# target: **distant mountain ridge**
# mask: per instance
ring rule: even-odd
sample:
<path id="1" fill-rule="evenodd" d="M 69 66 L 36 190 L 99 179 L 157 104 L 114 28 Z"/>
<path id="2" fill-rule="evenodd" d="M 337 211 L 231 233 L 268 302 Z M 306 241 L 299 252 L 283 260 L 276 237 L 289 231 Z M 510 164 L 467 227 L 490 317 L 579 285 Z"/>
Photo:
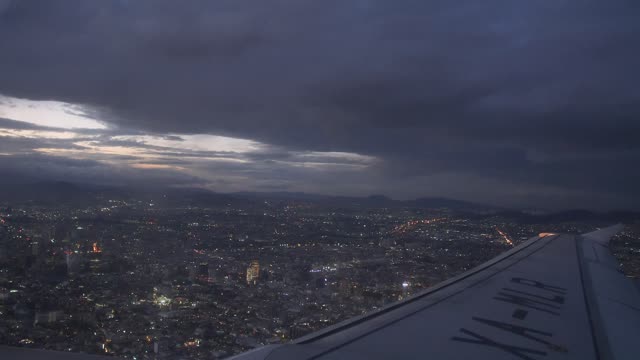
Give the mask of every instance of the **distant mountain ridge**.
<path id="1" fill-rule="evenodd" d="M 589 221 L 640 221 L 640 212 L 627 211 L 599 212 L 578 209 L 554 212 L 539 212 L 534 214 L 524 211 L 465 201 L 440 197 L 424 197 L 412 200 L 397 200 L 378 194 L 365 197 L 321 195 L 299 192 L 252 192 L 218 193 L 206 189 L 196 188 L 149 188 L 145 189 L 98 185 L 80 184 L 68 182 L 53 182 L 11 183 L 0 186 L 0 206 L 4 203 L 28 203 L 49 206 L 61 205 L 80 206 L 89 206 L 105 199 L 120 199 L 124 200 L 135 198 L 139 200 L 152 201 L 157 205 L 174 206 L 180 207 L 185 206 L 214 207 L 233 205 L 238 206 L 256 205 L 265 201 L 294 201 L 314 203 L 327 206 L 351 208 L 360 207 L 381 208 L 447 209 L 457 214 L 472 217 L 499 216 L 519 223 Z"/>
<path id="2" fill-rule="evenodd" d="M 407 207 L 430 208 L 445 208 L 453 210 L 496 210 L 500 209 L 499 207 L 460 200 L 437 197 L 424 197 L 412 200 L 396 200 L 384 195 L 375 194 L 365 197 L 324 195 L 295 192 L 237 192 L 232 195 L 251 197 L 263 199 L 282 200 L 315 201 L 319 201 L 336 205 L 357 205 L 364 206 L 395 207 L 402 206 Z"/>

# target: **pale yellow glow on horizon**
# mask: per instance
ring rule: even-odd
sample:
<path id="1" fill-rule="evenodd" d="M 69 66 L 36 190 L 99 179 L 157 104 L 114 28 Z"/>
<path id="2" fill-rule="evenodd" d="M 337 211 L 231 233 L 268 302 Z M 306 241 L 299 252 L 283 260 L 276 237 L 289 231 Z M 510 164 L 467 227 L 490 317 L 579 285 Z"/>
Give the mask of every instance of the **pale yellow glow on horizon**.
<path id="1" fill-rule="evenodd" d="M 345 163 L 321 162 L 310 162 L 312 161 L 303 162 L 279 161 L 277 162 L 286 164 L 290 166 L 296 167 L 309 168 L 316 168 L 318 169 L 330 167 L 356 168 L 365 168 L 369 166 L 369 164 Z"/>
<path id="2" fill-rule="evenodd" d="M 34 151 L 47 154 L 47 155 L 62 156 L 73 158 L 89 159 L 98 155 L 127 156 L 132 157 L 131 161 L 135 159 L 142 160 L 175 160 L 177 159 L 185 161 L 185 164 L 188 164 L 187 158 L 194 162 L 219 161 L 243 163 L 248 163 L 247 159 L 227 158 L 219 156 L 202 157 L 190 158 L 173 155 L 167 155 L 162 152 L 150 151 L 143 148 L 139 148 L 120 146 L 102 146 L 96 141 L 80 141 L 73 144 L 82 147 L 82 149 L 74 148 L 67 149 L 61 148 L 52 148 L 42 147 L 33 149 Z M 185 167 L 177 166 L 175 168 L 185 169 Z"/>
<path id="3" fill-rule="evenodd" d="M 324 152 L 314 151 L 312 152 L 307 152 L 300 155 L 300 156 L 305 157 L 327 157 L 325 158 L 348 159 L 354 161 L 370 162 L 376 160 L 376 158 L 372 156 L 369 156 L 356 153 L 344 152 Z"/>
<path id="4" fill-rule="evenodd" d="M 202 134 L 195 135 L 167 134 L 170 136 L 177 136 L 183 140 L 174 140 L 159 136 L 145 135 L 132 135 L 114 136 L 112 140 L 136 141 L 147 145 L 170 148 L 180 150 L 197 151 L 228 152 L 245 153 L 259 150 L 266 145 L 257 142 L 244 139 L 221 136 Z"/>
<path id="5" fill-rule="evenodd" d="M 161 156 L 151 153 L 147 153 L 142 149 L 119 146 L 96 146 L 90 141 L 86 142 L 78 142 L 73 144 L 84 148 L 80 149 L 74 148 L 69 149 L 55 148 L 35 148 L 34 151 L 55 155 L 77 155 L 80 157 L 86 157 L 86 155 L 92 155 L 99 154 L 106 155 L 129 156 L 141 158 L 157 158 Z"/>
<path id="6" fill-rule="evenodd" d="M 300 161 L 277 161 L 294 167 L 315 168 L 319 169 L 331 167 L 342 168 L 365 168 L 371 166 L 377 161 L 377 157 L 368 156 L 355 153 L 339 152 L 303 152 L 295 155 Z"/>
<path id="7" fill-rule="evenodd" d="M 83 147 L 90 151 L 94 153 L 98 153 L 116 155 L 136 156 L 143 157 L 154 157 L 155 155 L 144 150 L 146 149 L 132 147 L 120 146 L 102 146 L 99 142 L 89 141 L 82 141 L 74 144 Z"/>
<path id="8" fill-rule="evenodd" d="M 161 169 L 180 170 L 187 170 L 183 167 L 174 165 L 164 164 L 159 164 L 139 163 L 134 163 L 136 164 L 131 164 L 130 167 L 141 169 Z"/>

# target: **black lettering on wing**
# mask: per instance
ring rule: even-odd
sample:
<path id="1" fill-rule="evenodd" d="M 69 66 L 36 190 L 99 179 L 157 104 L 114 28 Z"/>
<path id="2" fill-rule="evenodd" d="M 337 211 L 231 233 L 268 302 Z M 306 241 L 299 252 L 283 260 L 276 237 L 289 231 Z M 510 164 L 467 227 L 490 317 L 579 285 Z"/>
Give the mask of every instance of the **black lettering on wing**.
<path id="1" fill-rule="evenodd" d="M 526 338 L 543 344 L 553 351 L 563 352 L 567 352 L 566 348 L 560 345 L 552 343 L 544 338 L 534 335 L 540 335 L 548 337 L 553 337 L 552 333 L 508 323 L 477 317 L 472 317 L 473 320 L 507 331 Z"/>
<path id="2" fill-rule="evenodd" d="M 515 293 L 523 294 L 534 298 L 546 301 L 554 302 L 560 304 L 564 304 L 565 299 L 563 296 L 557 295 L 552 295 L 552 297 L 547 297 L 529 293 L 522 291 L 514 289 L 508 288 L 503 288 L 503 290 L 506 290 Z"/>
<path id="3" fill-rule="evenodd" d="M 534 280 L 522 278 L 512 278 L 511 281 L 512 282 L 522 285 L 534 287 L 540 289 L 551 292 L 561 295 L 565 295 L 568 289 L 560 287 L 547 284 Z"/>
<path id="4" fill-rule="evenodd" d="M 553 310 L 557 310 L 560 308 L 555 305 L 535 299 L 536 295 L 523 292 L 513 293 L 505 292 L 511 290 L 506 288 L 501 291 L 493 298 L 496 300 L 501 301 L 536 310 L 554 315 L 559 316 L 558 312 Z"/>
<path id="5" fill-rule="evenodd" d="M 451 340 L 455 341 L 488 346 L 497 348 L 514 355 L 525 360 L 537 360 L 528 354 L 532 354 L 546 356 L 546 352 L 534 349 L 510 345 L 498 342 L 473 332 L 463 328 L 459 331 L 473 338 L 453 336 Z"/>

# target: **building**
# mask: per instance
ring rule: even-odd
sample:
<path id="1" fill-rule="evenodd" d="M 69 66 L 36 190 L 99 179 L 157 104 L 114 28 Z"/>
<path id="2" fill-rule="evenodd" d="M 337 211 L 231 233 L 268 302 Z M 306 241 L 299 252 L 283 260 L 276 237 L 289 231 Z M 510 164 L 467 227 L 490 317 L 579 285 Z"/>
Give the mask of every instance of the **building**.
<path id="1" fill-rule="evenodd" d="M 259 263 L 256 259 L 250 263 L 252 264 L 247 268 L 246 275 L 246 280 L 248 284 L 256 284 L 259 279 L 260 275 L 260 268 Z"/>
<path id="2" fill-rule="evenodd" d="M 40 323 L 54 323 L 63 319 L 64 315 L 63 311 L 58 310 L 56 311 L 39 312 L 35 314 L 34 323 L 34 325 Z"/>
<path id="3" fill-rule="evenodd" d="M 209 264 L 207 263 L 200 263 L 197 270 L 197 280 L 203 283 L 205 283 L 209 282 Z"/>

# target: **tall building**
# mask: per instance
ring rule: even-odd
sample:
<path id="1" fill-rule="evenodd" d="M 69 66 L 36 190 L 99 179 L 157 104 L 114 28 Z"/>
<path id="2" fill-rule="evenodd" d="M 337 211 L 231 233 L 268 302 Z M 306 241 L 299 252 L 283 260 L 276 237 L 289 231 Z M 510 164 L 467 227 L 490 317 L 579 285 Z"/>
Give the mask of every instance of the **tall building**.
<path id="1" fill-rule="evenodd" d="M 209 282 L 209 264 L 205 262 L 206 263 L 200 263 L 197 270 L 197 278 L 200 282 L 205 283 Z"/>
<path id="2" fill-rule="evenodd" d="M 39 253 L 39 249 L 38 242 L 36 241 L 32 241 L 31 245 L 32 255 L 37 257 Z"/>
<path id="3" fill-rule="evenodd" d="M 253 260 L 250 265 L 247 269 L 246 276 L 246 280 L 248 284 L 256 284 L 259 278 L 260 274 L 260 270 L 259 263 L 257 260 Z"/>
<path id="4" fill-rule="evenodd" d="M 71 274 L 79 272 L 81 270 L 83 263 L 82 259 L 80 254 L 76 254 L 69 250 L 64 251 L 65 256 L 67 273 L 67 274 Z"/>

